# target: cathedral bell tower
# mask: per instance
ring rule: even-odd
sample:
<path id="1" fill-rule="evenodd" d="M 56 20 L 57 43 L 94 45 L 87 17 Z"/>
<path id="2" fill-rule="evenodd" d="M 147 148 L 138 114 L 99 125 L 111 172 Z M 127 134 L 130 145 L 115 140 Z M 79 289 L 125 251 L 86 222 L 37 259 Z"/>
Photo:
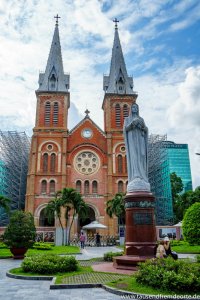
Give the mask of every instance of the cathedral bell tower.
<path id="1" fill-rule="evenodd" d="M 39 218 L 41 211 L 54 196 L 56 191 L 65 187 L 66 181 L 66 163 L 67 141 L 67 135 L 68 131 L 67 127 L 68 115 L 68 111 L 70 104 L 69 84 L 70 80 L 70 76 L 64 73 L 63 66 L 59 33 L 58 24 L 58 16 L 57 14 L 54 33 L 45 72 L 39 74 L 39 86 L 36 91 L 37 103 L 35 128 L 34 126 L 32 139 L 27 182 L 26 207 L 26 211 L 31 212 L 34 216 L 36 225 L 41 226 Z"/>
<path id="2" fill-rule="evenodd" d="M 124 118 L 128 116 L 131 105 L 137 100 L 137 93 L 133 91 L 133 78 L 128 75 L 124 58 L 119 36 L 118 27 L 117 23 L 120 22 L 115 18 L 113 21 L 115 24 L 114 40 L 109 75 L 104 75 L 103 82 L 103 88 L 105 92 L 102 107 L 104 111 L 104 130 L 106 134 L 107 140 L 108 166 L 108 181 L 107 179 L 108 200 L 114 195 L 119 192 L 125 192 L 127 183 L 127 171 L 125 149 L 123 134 L 123 128 Z"/>

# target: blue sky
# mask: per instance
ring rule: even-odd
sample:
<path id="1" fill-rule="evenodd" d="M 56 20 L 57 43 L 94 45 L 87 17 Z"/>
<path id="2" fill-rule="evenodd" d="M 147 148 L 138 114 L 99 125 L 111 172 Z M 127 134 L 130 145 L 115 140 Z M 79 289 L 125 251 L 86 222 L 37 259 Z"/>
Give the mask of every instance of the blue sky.
<path id="1" fill-rule="evenodd" d="M 195 0 L 77 0 L 0 0 L 0 71 L 0 84 L 1 88 L 0 99 L 0 129 L 5 130 L 14 130 L 25 131 L 31 136 L 35 120 L 36 100 L 35 91 L 38 87 L 38 78 L 39 72 L 45 69 L 54 29 L 55 21 L 54 16 L 58 13 L 61 17 L 59 24 L 63 61 L 65 72 L 69 72 L 71 84 L 70 90 L 71 106 L 69 112 L 69 128 L 75 126 L 84 116 L 85 109 L 89 108 L 91 117 L 103 130 L 103 113 L 101 109 L 103 98 L 103 74 L 108 74 L 109 70 L 114 33 L 114 25 L 112 21 L 116 16 L 119 20 L 119 33 L 128 72 L 134 78 L 134 89 L 139 95 L 137 101 L 140 107 L 140 114 L 145 120 L 150 132 L 156 134 L 167 134 L 168 139 L 176 142 L 189 144 L 192 173 L 194 187 L 200 184 L 200 157 L 194 154 L 200 150 L 200 1 Z"/>

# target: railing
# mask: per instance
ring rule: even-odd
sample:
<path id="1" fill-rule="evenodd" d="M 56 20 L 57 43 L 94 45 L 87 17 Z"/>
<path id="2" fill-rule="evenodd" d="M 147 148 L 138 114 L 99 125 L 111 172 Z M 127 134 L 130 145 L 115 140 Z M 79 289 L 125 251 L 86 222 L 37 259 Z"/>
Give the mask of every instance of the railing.
<path id="1" fill-rule="evenodd" d="M 119 238 L 118 236 L 109 236 L 105 235 L 107 236 L 101 236 L 100 241 L 100 245 L 98 246 L 114 246 L 118 244 Z M 85 246 L 93 247 L 98 245 L 97 244 L 96 241 L 95 236 L 92 236 L 88 235 L 86 239 Z M 70 245 L 76 246 L 80 246 L 80 242 L 79 237 L 75 236 L 71 237 L 70 241 Z"/>

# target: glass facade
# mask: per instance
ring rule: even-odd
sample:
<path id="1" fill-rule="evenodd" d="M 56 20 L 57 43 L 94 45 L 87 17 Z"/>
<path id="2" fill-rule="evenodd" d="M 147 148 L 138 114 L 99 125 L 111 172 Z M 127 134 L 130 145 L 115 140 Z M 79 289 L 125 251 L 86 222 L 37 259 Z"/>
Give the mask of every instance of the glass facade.
<path id="1" fill-rule="evenodd" d="M 30 147 L 30 140 L 24 132 L 19 133 L 14 131 L 4 131 L 4 132 L 0 130 L 0 194 L 11 200 L 11 206 L 10 204 L 11 211 L 18 209 L 24 209 L 25 200 L 26 184 L 28 168 L 28 159 Z M 0 208 L 0 226 L 6 226 L 8 222 L 8 217 L 4 210 Z"/>
<path id="2" fill-rule="evenodd" d="M 165 148 L 163 148 L 163 144 L 166 140 L 166 135 L 150 135 L 149 139 L 148 152 L 148 168 L 149 170 L 148 175 L 149 181 L 151 188 L 151 190 L 155 197 L 155 201 L 156 205 L 155 209 L 156 225 L 160 225 L 165 226 L 173 224 L 173 212 L 172 199 L 170 179 L 169 163 L 167 157 L 167 152 Z"/>
<path id="3" fill-rule="evenodd" d="M 169 165 L 169 170 L 170 174 L 173 172 L 175 172 L 177 176 L 181 177 L 184 187 L 183 193 L 189 190 L 192 190 L 192 182 L 190 164 L 189 153 L 187 144 L 178 144 L 169 141 L 164 143 L 167 153 Z"/>

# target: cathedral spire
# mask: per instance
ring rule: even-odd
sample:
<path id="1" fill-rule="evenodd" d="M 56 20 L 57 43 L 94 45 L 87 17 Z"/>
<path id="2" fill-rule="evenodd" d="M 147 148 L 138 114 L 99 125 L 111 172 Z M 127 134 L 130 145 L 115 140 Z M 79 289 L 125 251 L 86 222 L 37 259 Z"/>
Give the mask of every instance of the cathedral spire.
<path id="1" fill-rule="evenodd" d="M 46 68 L 44 73 L 40 73 L 39 76 L 39 87 L 37 91 L 40 92 L 68 92 L 69 86 L 69 75 L 64 74 L 62 58 L 60 41 L 58 25 L 58 19 L 61 18 L 57 15 L 56 17 L 55 15 L 56 21 L 55 28 L 52 42 L 50 50 Z"/>
<path id="2" fill-rule="evenodd" d="M 104 79 L 103 88 L 106 93 L 117 94 L 134 94 L 133 89 L 133 78 L 128 76 L 125 63 L 123 54 L 119 37 L 118 28 L 117 23 L 119 22 L 116 18 L 112 21 L 115 23 L 115 28 L 114 41 L 112 51 L 111 63 L 109 76 L 104 76 Z"/>

